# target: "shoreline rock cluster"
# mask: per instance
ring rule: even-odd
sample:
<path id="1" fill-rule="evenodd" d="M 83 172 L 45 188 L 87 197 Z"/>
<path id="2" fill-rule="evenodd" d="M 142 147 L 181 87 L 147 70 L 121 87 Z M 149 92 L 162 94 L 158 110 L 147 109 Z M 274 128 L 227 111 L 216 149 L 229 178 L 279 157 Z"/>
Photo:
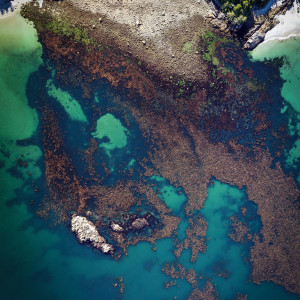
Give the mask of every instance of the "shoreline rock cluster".
<path id="1" fill-rule="evenodd" d="M 284 13 L 293 5 L 293 0 L 284 0 L 280 1 L 276 1 L 269 9 L 267 9 L 265 13 L 259 13 L 259 10 L 254 10 L 252 18 L 251 18 L 244 24 L 237 25 L 230 23 L 223 12 L 222 13 L 219 6 L 217 2 L 214 12 L 213 9 L 207 16 L 207 18 L 213 27 L 225 33 L 231 32 L 236 34 L 241 37 L 244 41 L 243 49 L 248 50 L 252 50 L 259 44 L 264 41 L 265 36 L 267 32 L 273 28 L 278 22 L 276 16 Z"/>
<path id="2" fill-rule="evenodd" d="M 278 24 L 278 20 L 276 16 L 281 14 L 285 14 L 288 9 L 293 5 L 293 0 L 280 0 L 282 1 L 277 1 L 271 7 L 266 14 L 253 14 L 253 24 L 246 33 L 243 37 L 245 41 L 243 48 L 247 50 L 252 50 L 260 43 L 264 40 L 266 33 Z"/>
<path id="3" fill-rule="evenodd" d="M 71 224 L 71 228 L 72 232 L 74 232 L 77 238 L 80 243 L 91 243 L 94 248 L 98 249 L 104 253 L 113 253 L 114 249 L 113 246 L 107 243 L 106 242 L 105 238 L 101 236 L 97 230 L 95 225 L 85 217 L 79 216 L 75 214 L 73 216 L 72 214 Z"/>

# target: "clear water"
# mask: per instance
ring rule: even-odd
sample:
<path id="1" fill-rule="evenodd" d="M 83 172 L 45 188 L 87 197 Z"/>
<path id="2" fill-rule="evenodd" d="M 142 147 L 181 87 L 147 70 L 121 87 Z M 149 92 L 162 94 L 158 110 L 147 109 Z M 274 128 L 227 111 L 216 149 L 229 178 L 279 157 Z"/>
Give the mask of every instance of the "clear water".
<path id="1" fill-rule="evenodd" d="M 151 180 L 155 182 L 159 192 L 158 194 L 159 198 L 165 202 L 168 207 L 177 212 L 179 211 L 183 204 L 187 199 L 187 198 L 182 189 L 183 188 L 177 188 L 167 182 L 166 179 L 161 176 L 152 175 L 150 179 Z"/>
<path id="2" fill-rule="evenodd" d="M 46 87 L 47 87 L 48 95 L 50 96 L 59 102 L 62 106 L 70 118 L 72 120 L 76 120 L 82 122 L 87 123 L 87 119 L 80 105 L 69 93 L 58 88 L 53 84 L 52 80 L 48 80 Z"/>
<path id="3" fill-rule="evenodd" d="M 230 217 L 235 216 L 241 217 L 241 208 L 256 204 L 248 201 L 247 197 L 245 192 L 235 187 L 220 182 L 216 180 L 208 187 L 208 198 L 206 199 L 204 207 L 198 212 L 208 221 L 207 236 L 207 250 L 205 254 L 200 253 L 195 263 L 190 263 L 190 252 L 185 250 L 180 259 L 183 265 L 187 265 L 194 268 L 199 274 L 204 275 L 203 281 L 210 279 L 216 284 L 217 290 L 221 299 L 234 299 L 238 292 L 249 295 L 247 299 L 296 299 L 297 297 L 287 294 L 283 288 L 271 283 L 264 283 L 257 285 L 249 282 L 250 271 L 249 264 L 249 250 L 250 244 L 246 242 L 242 244 L 233 242 L 228 235 L 231 229 Z M 222 272 L 229 276 L 221 276 Z M 252 213 L 256 213 L 256 208 Z M 215 270 L 218 266 L 218 271 Z M 253 233 L 259 233 L 254 231 Z"/>
<path id="4" fill-rule="evenodd" d="M 107 113 L 99 118 L 97 122 L 96 131 L 91 135 L 95 138 L 101 140 L 105 137 L 109 139 L 109 141 L 100 143 L 99 146 L 104 148 L 109 151 L 118 148 L 123 148 L 127 143 L 127 136 L 129 132 L 115 116 L 109 113 Z"/>
<path id="5" fill-rule="evenodd" d="M 278 57 L 284 57 L 284 63 L 281 69 L 281 76 L 285 81 L 282 88 L 281 93 L 287 104 L 291 106 L 297 114 L 297 124 L 294 124 L 291 119 L 289 126 L 290 134 L 295 134 L 298 138 L 294 145 L 294 147 L 286 153 L 286 164 L 290 167 L 299 168 L 300 148 L 300 36 L 282 40 L 278 39 L 273 39 L 259 45 L 251 54 L 254 60 L 269 60 Z M 287 106 L 282 108 L 282 113 L 288 114 Z"/>

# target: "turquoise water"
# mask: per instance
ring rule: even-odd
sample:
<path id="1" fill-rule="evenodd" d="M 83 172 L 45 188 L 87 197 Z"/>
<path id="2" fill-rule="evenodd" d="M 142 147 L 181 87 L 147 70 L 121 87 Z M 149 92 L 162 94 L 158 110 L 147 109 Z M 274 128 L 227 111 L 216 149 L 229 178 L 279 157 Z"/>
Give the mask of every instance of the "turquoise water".
<path id="1" fill-rule="evenodd" d="M 59 88 L 55 87 L 55 86 L 51 80 L 48 80 L 47 84 L 46 86 L 48 91 L 48 95 L 52 97 L 60 103 L 70 118 L 71 120 L 75 120 L 87 123 L 87 119 L 80 105 L 68 92 L 64 91 Z"/>
<path id="2" fill-rule="evenodd" d="M 254 204 L 248 201 L 247 197 L 245 192 L 235 187 L 220 182 L 216 180 L 208 187 L 208 197 L 205 202 L 204 208 L 198 212 L 205 218 L 208 223 L 207 234 L 207 250 L 205 254 L 200 253 L 196 263 L 190 263 L 190 251 L 185 250 L 180 258 L 180 262 L 193 268 L 206 279 L 211 279 L 216 286 L 219 295 L 221 299 L 232 299 L 236 296 L 238 292 L 249 295 L 247 299 L 296 299 L 297 297 L 286 293 L 283 288 L 271 283 L 264 283 L 257 285 L 249 282 L 250 270 L 249 265 L 249 242 L 242 243 L 234 243 L 228 236 L 232 229 L 230 219 L 233 216 L 241 216 L 241 207 L 246 207 Z M 250 226 L 249 221 L 245 220 Z"/>
<path id="3" fill-rule="evenodd" d="M 107 154 L 111 157 L 111 151 L 115 149 L 120 149 L 127 145 L 127 137 L 129 134 L 128 130 L 123 126 L 119 119 L 117 119 L 113 114 L 107 113 L 99 118 L 97 122 L 96 131 L 92 133 L 92 136 L 97 139 L 101 140 L 106 137 L 109 140 L 106 142 L 101 142 L 98 146 L 105 149 Z"/>
<path id="4" fill-rule="evenodd" d="M 187 198 L 182 189 L 183 188 L 177 188 L 167 182 L 166 179 L 161 176 L 157 176 L 153 175 L 150 179 L 155 182 L 156 182 L 156 190 L 158 191 L 158 195 L 160 199 L 164 201 L 168 207 L 172 209 L 173 211 L 178 212 Z"/>
<path id="5" fill-rule="evenodd" d="M 42 65 L 42 50 L 33 27 L 16 14 L 11 17 L 0 20 L 0 97 L 1 104 L 0 117 L 0 193 L 1 197 L 0 206 L 1 225 L 0 229 L 1 295 L 2 299 L 81 299 L 169 299 L 186 299 L 192 288 L 186 281 L 178 279 L 176 285 L 166 289 L 163 283 L 172 280 L 161 271 L 165 263 L 177 262 L 174 253 L 173 238 L 156 241 L 155 247 L 145 242 L 129 247 L 127 255 L 117 262 L 86 247 L 79 244 L 68 228 L 61 226 L 51 228 L 43 221 L 35 216 L 30 208 L 31 201 L 37 200 L 32 188 L 42 176 L 42 152 L 36 139 L 39 123 L 37 111 L 28 105 L 26 88 L 29 75 Z M 248 258 L 250 244 L 236 244 L 227 236 L 231 229 L 229 217 L 240 213 L 240 208 L 250 204 L 244 191 L 215 180 L 209 187 L 205 207 L 194 214 L 200 214 L 208 221 L 207 240 L 207 250 L 205 254 L 200 253 L 196 263 L 190 263 L 190 251 L 185 249 L 180 261 L 185 267 L 194 269 L 204 278 L 198 282 L 201 287 L 208 280 L 212 281 L 222 299 L 231 299 L 238 292 L 249 294 L 248 299 L 295 299 L 280 287 L 270 283 L 264 283 L 258 286 L 248 282 L 250 268 L 245 262 Z M 91 136 L 97 139 L 100 147 L 113 159 L 114 150 L 122 151 L 129 145 L 129 139 L 133 132 L 127 128 L 118 117 L 111 113 L 101 115 Z M 183 240 L 188 223 L 182 208 L 187 199 L 182 188 L 173 186 L 160 176 L 155 176 L 150 179 L 152 186 L 156 187 L 160 198 L 171 210 L 173 214 L 182 217 L 178 232 L 178 239 Z M 49 81 L 47 91 L 51 99 L 59 104 L 72 123 L 88 124 L 88 118 L 76 98 Z M 231 275 L 227 278 L 223 278 L 216 275 L 214 265 Z M 118 286 L 120 277 L 124 279 L 124 295 L 120 295 Z M 130 158 L 125 166 L 134 168 L 137 163 L 134 158 Z M 251 224 L 255 232 L 259 232 L 259 224 Z M 94 99 L 97 104 L 104 99 L 99 95 Z"/>
<path id="6" fill-rule="evenodd" d="M 290 105 L 297 114 L 297 124 L 293 124 L 292 119 L 289 124 L 290 134 L 293 135 L 297 135 L 298 139 L 295 143 L 293 148 L 286 152 L 286 164 L 290 167 L 299 168 L 300 148 L 300 77 L 300 36 L 283 40 L 273 40 L 260 44 L 251 54 L 253 60 L 268 60 L 279 57 L 280 58 L 284 58 L 284 63 L 281 69 L 281 78 L 285 81 L 281 90 L 281 93 L 287 104 L 282 109 L 282 113 L 288 114 L 287 106 Z M 298 180 L 300 184 L 299 178 Z"/>

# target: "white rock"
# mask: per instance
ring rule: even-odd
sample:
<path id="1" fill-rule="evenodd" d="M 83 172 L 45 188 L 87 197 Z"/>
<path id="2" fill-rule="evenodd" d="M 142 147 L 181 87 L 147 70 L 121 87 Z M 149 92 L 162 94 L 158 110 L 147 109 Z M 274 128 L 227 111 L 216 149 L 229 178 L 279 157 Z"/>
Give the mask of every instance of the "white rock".
<path id="1" fill-rule="evenodd" d="M 116 223 L 112 223 L 111 226 L 112 230 L 117 232 L 121 232 L 125 230 L 120 226 L 120 225 Z"/>
<path id="2" fill-rule="evenodd" d="M 114 249 L 112 245 L 106 243 L 102 243 L 100 246 L 100 250 L 104 253 L 106 253 L 113 252 Z"/>
<path id="3" fill-rule="evenodd" d="M 109 244 L 107 244 L 105 238 L 100 235 L 95 225 L 85 217 L 74 214 L 72 217 L 71 224 L 71 229 L 76 235 L 76 236 L 80 243 L 85 243 L 89 242 L 90 243 L 96 248 L 100 250 L 104 253 L 112 252 L 113 250 L 113 246 Z"/>

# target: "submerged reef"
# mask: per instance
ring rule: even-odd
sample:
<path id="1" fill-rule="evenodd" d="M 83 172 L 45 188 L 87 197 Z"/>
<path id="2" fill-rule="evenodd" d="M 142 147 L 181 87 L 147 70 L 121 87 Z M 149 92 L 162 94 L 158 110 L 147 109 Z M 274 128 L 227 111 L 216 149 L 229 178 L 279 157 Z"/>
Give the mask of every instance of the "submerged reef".
<path id="1" fill-rule="evenodd" d="M 31 80 L 37 82 L 32 102 L 39 110 L 44 157 L 46 190 L 44 199 L 39 203 L 37 214 L 56 223 L 70 224 L 80 242 L 88 242 L 105 253 L 109 252 L 115 260 L 127 254 L 128 247 L 142 241 L 148 241 L 154 244 L 156 240 L 171 236 L 175 247 L 174 253 L 179 260 L 184 249 L 191 249 L 190 261 L 194 263 L 199 255 L 207 250 L 207 221 L 197 212 L 204 207 L 208 188 L 213 178 L 246 191 L 249 200 L 257 205 L 257 217 L 262 221 L 259 233 L 251 232 L 246 224 L 236 216 L 231 217 L 232 231 L 229 236 L 236 243 L 250 242 L 251 246 L 248 260 L 251 265 L 251 280 L 256 283 L 271 281 L 284 287 L 291 292 L 300 294 L 300 276 L 299 259 L 300 231 L 299 190 L 292 173 L 286 173 L 281 163 L 285 147 L 292 145 L 293 139 L 288 135 L 287 121 L 282 115 L 279 120 L 281 99 L 280 92 L 279 60 L 267 64 L 251 62 L 237 40 L 207 27 L 198 34 L 195 48 L 202 61 L 201 68 L 206 71 L 205 78 L 193 79 L 170 74 L 167 78 L 136 62 L 135 58 L 126 56 L 121 51 L 100 43 L 94 35 L 79 25 L 74 27 L 73 21 L 55 19 L 49 12 L 57 5 L 50 2 L 42 9 L 31 3 L 23 7 L 22 14 L 35 24 L 42 45 L 45 64 Z M 71 131 L 64 114 L 60 113 L 47 90 L 47 80 L 51 80 L 74 96 L 87 117 L 84 126 L 78 126 L 74 131 L 78 138 L 75 143 L 67 133 Z M 199 274 L 178 264 L 164 265 L 163 272 L 171 278 L 185 278 L 192 286 L 191 299 L 214 299 L 218 296 L 214 286 L 209 280 L 204 287 L 198 285 Z M 121 126 L 128 128 L 123 132 L 127 142 L 114 148 L 109 138 L 100 136 L 100 142 L 94 134 L 99 118 L 108 113 L 119 117 Z M 182 206 L 182 217 L 163 201 L 158 189 L 151 180 L 152 176 L 160 176 L 175 188 L 181 188 L 187 199 Z M 188 220 L 183 241 L 178 239 L 178 227 L 183 216 Z M 111 88 L 100 94 L 99 87 L 108 83 Z M 250 216 L 251 212 L 243 207 L 242 216 Z"/>

